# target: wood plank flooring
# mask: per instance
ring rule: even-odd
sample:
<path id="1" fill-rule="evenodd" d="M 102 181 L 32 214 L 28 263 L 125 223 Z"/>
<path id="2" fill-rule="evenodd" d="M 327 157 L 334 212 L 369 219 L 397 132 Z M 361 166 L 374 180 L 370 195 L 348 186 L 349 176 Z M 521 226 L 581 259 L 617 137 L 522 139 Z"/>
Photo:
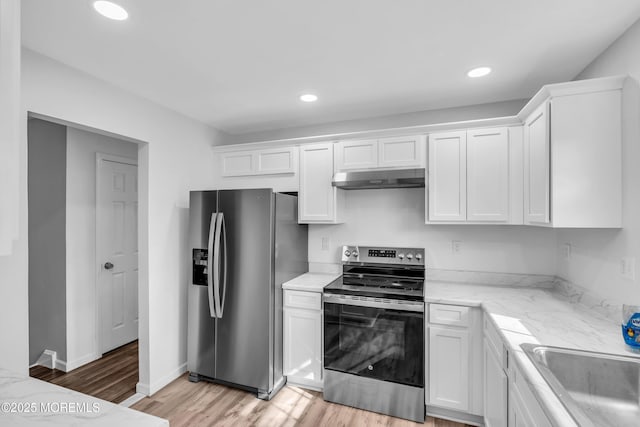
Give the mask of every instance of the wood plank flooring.
<path id="1" fill-rule="evenodd" d="M 41 366 L 35 366 L 30 369 L 30 376 L 42 380 L 67 388 L 115 403 L 119 403 L 136 393 L 135 388 L 138 381 L 138 340 L 104 354 L 102 358 L 67 373 L 56 369 L 51 369 Z"/>
<path id="2" fill-rule="evenodd" d="M 429 427 L 466 427 L 462 424 L 438 419 L 430 418 L 423 424 L 416 423 L 324 401 L 321 393 L 306 390 L 301 388 L 286 386 L 269 402 L 257 399 L 254 394 L 220 385 L 206 382 L 190 383 L 186 373 L 155 394 L 136 403 L 131 408 L 167 419 L 172 427 L 191 426 L 227 426 L 240 427 L 248 426 L 291 427 L 342 426 L 415 427 L 421 425 Z"/>

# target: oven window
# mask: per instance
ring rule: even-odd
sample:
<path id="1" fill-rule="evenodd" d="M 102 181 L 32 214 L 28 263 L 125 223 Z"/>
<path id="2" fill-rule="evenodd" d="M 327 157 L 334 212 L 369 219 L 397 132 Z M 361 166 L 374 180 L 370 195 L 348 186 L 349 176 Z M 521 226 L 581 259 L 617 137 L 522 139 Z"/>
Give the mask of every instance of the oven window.
<path id="1" fill-rule="evenodd" d="M 325 368 L 388 381 L 417 386 L 424 386 L 424 320 L 423 313 L 419 313 L 330 303 L 324 303 L 325 355 L 324 353 Z"/>

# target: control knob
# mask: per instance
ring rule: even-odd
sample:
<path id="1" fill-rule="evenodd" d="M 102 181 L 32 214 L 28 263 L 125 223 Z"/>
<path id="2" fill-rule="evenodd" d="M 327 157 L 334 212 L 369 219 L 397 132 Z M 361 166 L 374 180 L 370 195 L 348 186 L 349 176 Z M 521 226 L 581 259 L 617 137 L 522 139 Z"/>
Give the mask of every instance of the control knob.
<path id="1" fill-rule="evenodd" d="M 407 260 L 411 261 L 413 259 L 413 255 L 410 253 L 406 255 Z"/>
<path id="2" fill-rule="evenodd" d="M 358 251 L 354 250 L 352 253 L 352 256 L 355 258 L 357 258 L 359 254 Z"/>
<path id="3" fill-rule="evenodd" d="M 398 257 L 400 260 L 404 259 L 405 256 L 404 253 L 400 253 L 399 252 Z"/>
<path id="4" fill-rule="evenodd" d="M 415 256 L 415 258 L 417 261 L 421 261 L 422 259 L 422 255 L 419 253 L 418 252 Z"/>
<path id="5" fill-rule="evenodd" d="M 349 250 L 345 250 L 344 254 L 347 258 L 348 257 L 351 255 L 351 251 Z"/>

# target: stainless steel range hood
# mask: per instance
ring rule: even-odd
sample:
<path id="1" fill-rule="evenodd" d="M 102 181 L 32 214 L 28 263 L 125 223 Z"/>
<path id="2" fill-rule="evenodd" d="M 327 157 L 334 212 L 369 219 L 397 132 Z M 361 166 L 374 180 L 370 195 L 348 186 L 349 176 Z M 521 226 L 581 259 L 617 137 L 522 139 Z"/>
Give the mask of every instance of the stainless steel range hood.
<path id="1" fill-rule="evenodd" d="M 395 170 L 377 170 L 337 172 L 333 178 L 332 185 L 341 189 L 370 189 L 393 188 L 408 188 L 425 187 L 425 169 L 397 169 Z"/>

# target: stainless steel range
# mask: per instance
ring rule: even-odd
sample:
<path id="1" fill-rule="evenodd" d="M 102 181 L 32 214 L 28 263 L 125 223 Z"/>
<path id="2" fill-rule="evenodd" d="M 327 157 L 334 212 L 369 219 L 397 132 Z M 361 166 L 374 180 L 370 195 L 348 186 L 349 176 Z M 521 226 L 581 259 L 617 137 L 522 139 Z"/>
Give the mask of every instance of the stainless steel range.
<path id="1" fill-rule="evenodd" d="M 324 399 L 330 401 L 424 423 L 425 416 L 424 297 L 425 268 L 424 263 L 424 248 L 404 248 L 344 246 L 342 255 L 343 273 L 341 277 L 324 288 L 323 304 L 324 316 Z"/>

